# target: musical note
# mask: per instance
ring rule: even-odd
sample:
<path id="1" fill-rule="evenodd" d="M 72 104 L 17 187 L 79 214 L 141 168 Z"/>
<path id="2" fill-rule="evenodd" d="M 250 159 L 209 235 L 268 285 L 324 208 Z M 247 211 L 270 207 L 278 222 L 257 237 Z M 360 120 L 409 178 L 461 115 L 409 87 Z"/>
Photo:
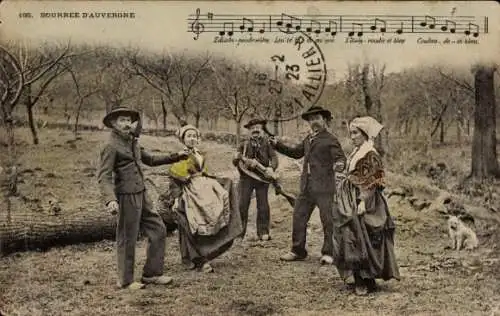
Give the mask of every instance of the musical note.
<path id="1" fill-rule="evenodd" d="M 250 19 L 243 17 L 243 24 L 239 27 L 242 33 L 245 29 L 245 24 L 249 24 L 252 26 L 247 27 L 247 31 L 249 32 L 253 32 L 254 28 L 254 21 Z"/>
<path id="2" fill-rule="evenodd" d="M 335 36 L 337 33 L 337 22 L 330 20 L 328 22 L 328 27 L 325 28 L 325 31 L 333 36 Z M 332 29 L 332 25 L 333 23 L 333 27 Z"/>
<path id="3" fill-rule="evenodd" d="M 239 33 L 256 32 L 261 34 L 281 32 L 290 34 L 300 31 L 305 31 L 311 34 L 317 34 L 326 33 L 330 36 L 335 36 L 342 32 L 351 37 L 355 36 L 360 37 L 366 32 L 375 32 L 400 34 L 411 33 L 427 33 L 431 32 L 442 33 L 446 32 L 454 34 L 458 33 L 478 37 L 480 32 L 488 33 L 488 22 L 487 17 L 468 17 L 446 16 L 435 17 L 429 15 L 415 16 L 411 15 L 403 16 L 382 15 L 369 17 L 361 15 L 348 17 L 348 23 L 342 20 L 343 15 L 329 16 L 324 15 L 318 16 L 289 15 L 282 13 L 278 14 L 254 15 L 217 14 L 209 12 L 201 15 L 199 7 L 188 18 L 187 31 L 192 34 L 194 40 L 198 39 L 202 33 L 214 33 L 229 36 L 234 36 L 235 32 Z M 370 29 L 365 32 L 365 28 Z"/>
<path id="4" fill-rule="evenodd" d="M 445 21 L 446 24 L 443 26 L 441 28 L 442 31 L 447 31 L 449 23 L 453 25 L 454 26 L 450 28 L 450 32 L 453 33 L 455 33 L 456 29 L 456 23 L 452 21 L 446 20 Z"/>
<path id="5" fill-rule="evenodd" d="M 285 14 L 282 13 L 281 16 L 281 20 L 279 20 L 276 24 L 281 27 L 284 23 L 283 19 L 284 17 L 288 17 L 290 19 L 290 23 L 288 23 L 285 25 L 287 29 L 287 32 L 290 32 L 290 30 L 293 26 L 293 21 L 299 21 L 299 25 L 296 25 L 295 28 L 296 31 L 300 31 L 302 22 L 302 20 L 298 18 Z"/>
<path id="6" fill-rule="evenodd" d="M 259 33 L 263 34 L 265 31 L 265 25 L 267 24 L 263 23 L 262 22 L 262 27 L 259 31 Z"/>
<path id="7" fill-rule="evenodd" d="M 401 22 L 401 24 L 400 29 L 399 27 L 396 31 L 397 34 L 402 34 L 403 32 L 403 22 Z"/>
<path id="8" fill-rule="evenodd" d="M 262 26 L 260 30 L 259 29 L 259 33 L 263 34 L 264 33 L 265 33 L 266 26 L 266 22 L 262 22 Z M 272 17 L 270 14 L 269 19 L 269 31 L 272 31 Z"/>
<path id="9" fill-rule="evenodd" d="M 313 32 L 313 24 L 315 25 L 314 32 L 314 33 L 318 34 L 321 33 L 321 23 L 317 21 L 313 20 L 310 21 L 310 26 L 306 28 L 306 31 L 310 33 Z"/>
<path id="10" fill-rule="evenodd" d="M 234 32 L 234 26 L 233 22 L 224 22 L 223 25 L 223 30 L 219 32 L 219 35 L 223 36 L 224 35 L 227 33 L 228 36 L 232 36 Z M 227 28 L 231 29 L 228 31 L 226 31 L 226 27 Z M 231 27 L 228 27 L 229 26 Z"/>
<path id="11" fill-rule="evenodd" d="M 428 25 L 428 21 L 428 20 L 432 20 L 432 22 L 433 23 L 429 24 L 429 28 L 431 29 L 434 29 L 435 27 L 435 23 L 436 19 L 433 17 L 426 15 L 425 17 L 425 21 L 420 23 L 421 26 L 424 27 Z"/>
<path id="12" fill-rule="evenodd" d="M 197 8 L 196 13 L 196 17 L 194 21 L 191 25 L 191 31 L 196 35 L 193 40 L 197 40 L 198 39 L 200 34 L 204 31 L 204 27 L 203 23 L 199 22 L 200 10 L 201 9 Z"/>
<path id="13" fill-rule="evenodd" d="M 360 28 L 360 31 L 357 32 L 357 36 L 360 37 L 363 35 L 363 24 L 361 23 L 352 23 L 352 31 L 347 34 L 351 37 L 354 36 L 355 32 L 355 30 L 354 32 L 355 26 L 356 26 Z"/>
<path id="14" fill-rule="evenodd" d="M 375 31 L 377 27 L 377 23 L 379 23 L 383 24 L 383 27 L 380 28 L 380 32 L 385 33 L 386 31 L 386 21 L 382 20 L 378 18 L 375 18 L 375 23 L 369 28 L 373 31 Z"/>
<path id="15" fill-rule="evenodd" d="M 471 33 L 471 26 L 472 26 L 477 30 L 473 33 L 472 33 L 474 37 L 478 37 L 479 35 L 479 26 L 475 24 L 471 23 L 468 23 L 468 29 L 464 31 L 465 35 L 469 36 Z"/>

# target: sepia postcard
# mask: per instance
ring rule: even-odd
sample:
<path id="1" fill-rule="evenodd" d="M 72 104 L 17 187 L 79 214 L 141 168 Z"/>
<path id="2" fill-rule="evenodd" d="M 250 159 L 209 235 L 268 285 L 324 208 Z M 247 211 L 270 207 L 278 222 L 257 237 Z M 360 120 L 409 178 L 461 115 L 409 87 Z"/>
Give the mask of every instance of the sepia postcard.
<path id="1" fill-rule="evenodd" d="M 85 315 L 500 315 L 500 126 L 500 5 L 495 1 L 33 1 L 9 0 L 0 2 L 0 316 Z"/>

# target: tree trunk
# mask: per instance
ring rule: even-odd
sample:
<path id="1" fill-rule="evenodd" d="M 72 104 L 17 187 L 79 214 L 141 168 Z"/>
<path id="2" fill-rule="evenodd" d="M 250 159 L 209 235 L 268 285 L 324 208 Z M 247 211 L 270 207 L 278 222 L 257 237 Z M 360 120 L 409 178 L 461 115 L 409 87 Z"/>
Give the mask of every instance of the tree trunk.
<path id="1" fill-rule="evenodd" d="M 201 114 L 198 110 L 195 114 L 195 127 L 199 129 L 200 124 Z"/>
<path id="2" fill-rule="evenodd" d="M 462 137 L 463 121 L 459 116 L 456 121 L 457 125 L 456 128 L 457 128 L 456 132 L 457 140 L 458 144 L 462 144 Z"/>
<path id="3" fill-rule="evenodd" d="M 372 108 L 373 104 L 369 91 L 369 81 L 368 77 L 369 73 L 369 65 L 365 64 L 362 69 L 361 78 L 361 86 L 363 94 L 364 100 L 364 106 L 368 115 L 371 115 Z"/>
<path id="4" fill-rule="evenodd" d="M 27 113 L 28 117 L 28 121 L 30 129 L 32 136 L 33 144 L 37 145 L 38 143 L 39 145 L 39 140 L 35 124 L 34 119 L 33 111 L 33 107 L 34 105 L 30 103 L 27 103 L 26 106 Z"/>
<path id="5" fill-rule="evenodd" d="M 388 140 L 388 128 L 386 125 L 384 128 L 378 136 L 375 141 L 375 147 L 376 149 L 382 157 L 384 157 L 386 153 L 387 144 L 386 143 Z M 379 97 L 377 97 L 374 103 L 375 105 L 375 110 L 373 116 L 376 120 L 382 124 L 383 124 L 382 111 L 382 105 L 381 101 Z"/>
<path id="6" fill-rule="evenodd" d="M 474 75 L 475 79 L 475 100 L 474 125 L 472 151 L 472 156 L 471 177 L 480 180 L 493 176 L 500 177 L 500 171 L 497 158 L 496 145 L 496 109 L 494 85 L 494 74 L 495 70 L 493 67 L 479 66 L 476 70 Z"/>
<path id="7" fill-rule="evenodd" d="M 17 184 L 18 180 L 18 175 L 16 163 L 17 161 L 15 153 L 15 149 L 14 126 L 10 112 L 12 111 L 6 104 L 2 118 L 7 136 L 7 146 L 8 160 L 0 174 L 0 193 L 3 195 L 2 198 L 6 205 L 0 205 L 0 211 L 4 211 L 7 215 L 6 222 L 10 222 L 11 218 L 12 201 L 11 199 L 18 194 Z"/>
<path id="8" fill-rule="evenodd" d="M 83 104 L 83 99 L 80 98 L 78 105 L 76 114 L 75 118 L 74 131 L 74 136 L 76 137 L 78 132 L 78 128 L 80 115 L 82 106 Z"/>
<path id="9" fill-rule="evenodd" d="M 238 148 L 240 143 L 241 131 L 241 120 L 236 119 L 235 121 L 236 125 L 236 148 Z"/>
<path id="10" fill-rule="evenodd" d="M 167 112 L 166 103 L 162 96 L 161 99 L 162 116 L 163 130 L 166 131 L 167 127 Z"/>
<path id="11" fill-rule="evenodd" d="M 441 118 L 440 127 L 440 144 L 444 144 L 444 137 L 445 133 L 444 128 L 444 123 L 442 119 Z"/>

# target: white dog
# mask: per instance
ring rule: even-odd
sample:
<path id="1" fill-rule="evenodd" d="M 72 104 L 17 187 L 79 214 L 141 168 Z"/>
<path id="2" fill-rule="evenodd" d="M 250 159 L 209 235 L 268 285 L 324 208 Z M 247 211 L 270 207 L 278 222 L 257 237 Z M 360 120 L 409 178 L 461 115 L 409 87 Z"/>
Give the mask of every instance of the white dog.
<path id="1" fill-rule="evenodd" d="M 448 219 L 448 232 L 453 244 L 452 248 L 457 251 L 461 250 L 464 245 L 466 250 L 472 250 L 478 246 L 478 241 L 477 237 L 475 233 L 472 229 L 468 227 L 456 216 L 450 216 Z"/>

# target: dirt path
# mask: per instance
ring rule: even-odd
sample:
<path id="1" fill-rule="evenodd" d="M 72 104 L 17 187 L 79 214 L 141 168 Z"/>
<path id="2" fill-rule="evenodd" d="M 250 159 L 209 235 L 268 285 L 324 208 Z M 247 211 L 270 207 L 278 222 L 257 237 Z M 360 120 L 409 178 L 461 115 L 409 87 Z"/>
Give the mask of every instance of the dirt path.
<path id="1" fill-rule="evenodd" d="M 175 277 L 175 282 L 166 288 L 153 286 L 133 294 L 115 290 L 115 255 L 112 241 L 88 245 L 78 245 L 41 252 L 19 253 L 0 259 L 0 309 L 8 315 L 217 315 L 481 315 L 492 315 L 494 309 L 500 310 L 500 264 L 491 247 L 483 246 L 476 252 L 458 255 L 452 251 L 446 250 L 447 240 L 444 221 L 435 214 L 415 212 L 406 202 L 399 203 L 396 198 L 389 199 L 391 211 L 397 222 L 396 249 L 403 280 L 381 283 L 382 291 L 363 298 L 355 297 L 345 289 L 334 268 L 319 266 L 319 260 L 322 235 L 318 212 L 313 212 L 307 243 L 312 257 L 303 262 L 285 263 L 279 261 L 280 254 L 289 249 L 291 238 L 291 210 L 282 197 L 277 198 L 271 192 L 272 224 L 272 240 L 267 243 L 246 240 L 235 244 L 232 250 L 213 262 L 216 273 L 206 274 L 183 270 L 180 262 L 177 235 L 168 238 L 166 264 L 169 274 Z M 221 145 L 214 145 L 213 167 L 216 171 L 228 173 L 228 153 L 232 151 Z M 76 176 L 57 171 L 62 178 L 45 180 L 55 191 L 64 186 Z M 137 276 L 140 276 L 145 254 L 145 242 L 141 240 L 137 252 Z M 88 168 L 90 156 L 80 156 L 69 170 Z M 255 208 L 253 201 L 251 206 L 249 236 L 255 233 Z M 153 148 L 167 141 L 154 139 L 147 144 Z M 31 162 L 31 168 L 47 162 L 46 158 Z M 55 146 L 55 150 L 68 151 L 63 147 Z M 84 192 L 78 195 L 82 202 L 85 198 Z M 51 150 L 46 155 L 56 155 Z"/>

